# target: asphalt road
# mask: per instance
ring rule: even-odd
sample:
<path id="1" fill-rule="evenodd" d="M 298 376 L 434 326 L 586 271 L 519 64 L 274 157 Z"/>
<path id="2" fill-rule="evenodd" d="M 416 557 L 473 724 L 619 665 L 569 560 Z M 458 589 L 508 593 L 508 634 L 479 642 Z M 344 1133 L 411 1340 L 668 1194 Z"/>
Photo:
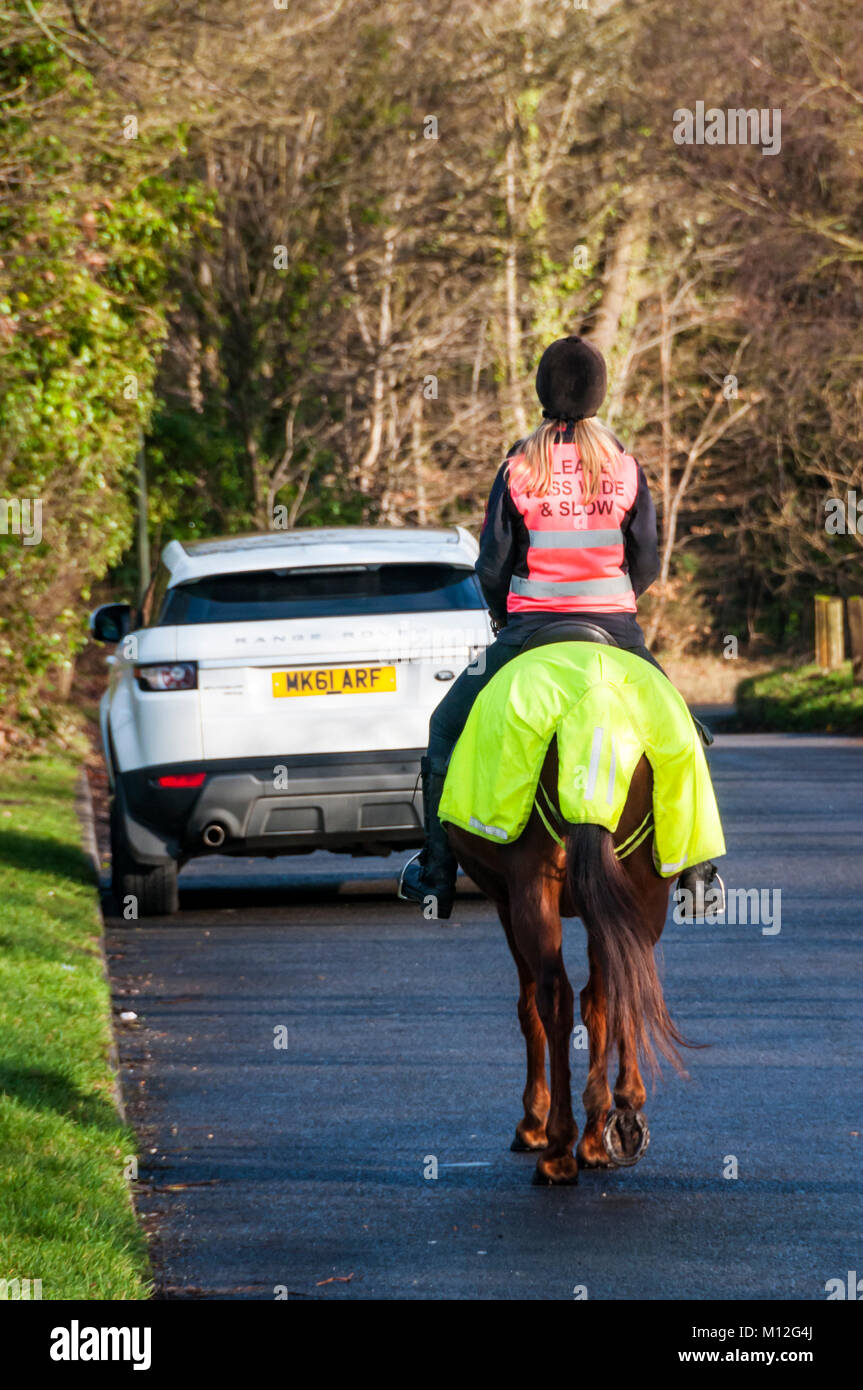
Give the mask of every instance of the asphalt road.
<path id="1" fill-rule="evenodd" d="M 711 760 L 730 850 L 722 871 L 730 887 L 781 890 L 781 930 L 769 934 L 756 925 L 667 926 L 663 939 L 666 998 L 684 1032 L 712 1047 L 690 1054 L 690 1081 L 667 1076 L 647 1102 L 653 1142 L 635 1169 L 582 1174 L 578 1188 L 542 1189 L 531 1186 L 534 1158 L 509 1152 L 523 1084 L 523 1049 L 515 1011 L 516 976 L 500 927 L 484 899 L 465 895 L 449 924 L 427 922 L 393 897 L 399 860 L 351 860 L 322 855 L 273 861 L 201 860 L 184 871 L 178 916 L 136 924 L 107 920 L 115 1009 L 135 1011 L 138 1021 L 117 1024 L 125 1097 L 145 1155 L 137 1187 L 165 1297 L 274 1299 L 277 1287 L 293 1298 L 572 1298 L 577 1285 L 592 1299 L 825 1299 L 825 1281 L 863 1270 L 863 739 L 729 735 L 718 738 Z M 565 926 L 565 957 L 576 992 L 585 980 L 584 929 L 574 920 Z M 574 1089 L 582 1090 L 586 1053 L 574 1051 Z M 287 1029 L 287 1048 L 274 1046 L 277 1029 Z M 423 1176 L 434 1156 L 438 1178 Z"/>

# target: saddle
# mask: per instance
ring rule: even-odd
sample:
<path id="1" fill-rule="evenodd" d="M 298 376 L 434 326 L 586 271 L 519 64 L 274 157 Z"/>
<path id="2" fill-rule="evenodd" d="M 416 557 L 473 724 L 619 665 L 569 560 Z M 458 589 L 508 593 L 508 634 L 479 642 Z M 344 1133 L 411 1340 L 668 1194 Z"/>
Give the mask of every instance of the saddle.
<path id="1" fill-rule="evenodd" d="M 587 641 L 617 647 L 618 645 L 610 634 L 599 626 L 588 621 L 575 619 L 564 621 L 553 621 L 541 627 L 526 640 L 521 649 L 522 653 L 553 643 L 569 641 Z"/>

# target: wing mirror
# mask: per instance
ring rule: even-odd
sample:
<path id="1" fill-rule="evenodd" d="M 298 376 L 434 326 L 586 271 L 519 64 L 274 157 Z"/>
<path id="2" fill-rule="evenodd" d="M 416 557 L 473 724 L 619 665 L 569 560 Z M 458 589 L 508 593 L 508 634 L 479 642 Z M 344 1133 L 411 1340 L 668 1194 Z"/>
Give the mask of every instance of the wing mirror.
<path id="1" fill-rule="evenodd" d="M 118 603 L 99 606 L 90 616 L 89 629 L 94 639 L 99 642 L 115 644 L 119 642 L 133 629 L 133 608 L 128 604 Z"/>

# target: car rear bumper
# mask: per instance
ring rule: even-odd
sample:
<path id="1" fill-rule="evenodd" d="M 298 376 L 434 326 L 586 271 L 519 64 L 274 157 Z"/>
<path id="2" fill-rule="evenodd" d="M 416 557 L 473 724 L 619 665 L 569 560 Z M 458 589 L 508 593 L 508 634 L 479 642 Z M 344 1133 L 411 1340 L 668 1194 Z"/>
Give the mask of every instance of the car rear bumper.
<path id="1" fill-rule="evenodd" d="M 301 853 L 321 849 L 358 854 L 385 854 L 393 850 L 419 847 L 422 843 L 422 797 L 417 785 L 422 749 L 339 754 L 305 755 L 154 766 L 117 775 L 118 808 L 133 855 L 143 863 L 157 863 L 169 858 L 182 860 L 202 854 L 274 854 Z M 206 780 L 201 788 L 160 788 L 159 777 L 206 771 Z"/>

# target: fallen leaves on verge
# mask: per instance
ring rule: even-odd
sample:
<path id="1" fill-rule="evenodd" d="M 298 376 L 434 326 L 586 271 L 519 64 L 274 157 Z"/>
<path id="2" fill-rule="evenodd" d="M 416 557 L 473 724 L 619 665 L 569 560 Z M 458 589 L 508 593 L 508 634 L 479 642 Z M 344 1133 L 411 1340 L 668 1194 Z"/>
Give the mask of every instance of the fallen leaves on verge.
<path id="1" fill-rule="evenodd" d="M 150 1190 L 154 1192 L 164 1192 L 183 1191 L 191 1188 L 217 1185 L 222 1181 L 219 1179 L 209 1179 L 161 1185 L 160 1186 L 152 1185 Z"/>

